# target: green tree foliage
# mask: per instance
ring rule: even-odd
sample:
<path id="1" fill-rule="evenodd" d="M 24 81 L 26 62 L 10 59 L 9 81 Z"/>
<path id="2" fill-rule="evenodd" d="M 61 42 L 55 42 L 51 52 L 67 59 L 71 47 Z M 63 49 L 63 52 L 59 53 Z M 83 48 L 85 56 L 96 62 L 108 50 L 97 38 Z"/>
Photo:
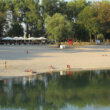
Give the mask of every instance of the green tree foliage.
<path id="1" fill-rule="evenodd" d="M 12 24 L 15 23 L 15 24 L 18 23 L 24 23 L 25 26 L 26 24 L 26 29 L 27 37 L 29 34 L 35 36 L 39 33 L 38 32 L 42 30 L 43 32 L 43 24 L 42 20 L 43 20 L 41 15 L 40 10 L 39 0 L 26 0 L 18 1 L 20 0 L 16 0 L 12 1 L 9 1 L 9 3 L 10 5 L 7 4 L 11 12 L 12 18 Z"/>
<path id="2" fill-rule="evenodd" d="M 19 23 L 14 23 L 13 25 L 12 23 L 10 30 L 9 30 L 7 35 L 10 36 L 14 37 L 15 36 L 19 36 L 17 37 L 21 36 L 25 35 L 24 34 L 22 25 L 18 24 Z"/>
<path id="3" fill-rule="evenodd" d="M 16 36 L 14 35 L 18 36 L 23 35 L 24 31 L 23 33 L 23 29 L 21 25 L 23 17 L 22 16 L 21 12 L 19 11 L 20 5 L 23 3 L 18 1 L 19 0 L 9 0 L 6 2 L 7 12 L 7 20 L 8 24 L 7 25 L 5 28 L 6 32 L 5 35 Z"/>
<path id="4" fill-rule="evenodd" d="M 72 27 L 70 22 L 67 20 L 66 16 L 64 16 L 58 13 L 57 12 L 54 16 L 50 17 L 51 16 L 47 17 L 46 22 L 46 27 L 47 33 L 50 39 L 58 41 L 62 41 L 67 40 L 68 36 L 69 37 L 71 30 L 72 32 Z"/>
<path id="5" fill-rule="evenodd" d="M 88 6 L 83 9 L 85 10 L 82 10 L 78 16 L 78 23 L 82 24 L 86 27 L 84 28 L 88 31 L 90 38 L 90 42 L 91 40 L 91 35 L 96 35 L 99 31 L 99 26 L 97 17 L 95 16 L 93 8 L 89 6 Z"/>
<path id="6" fill-rule="evenodd" d="M 60 0 L 42 0 L 42 9 L 44 16 L 50 15 L 48 16 L 53 16 L 57 11 L 58 1 Z"/>
<path id="7" fill-rule="evenodd" d="M 88 31 L 86 30 L 84 25 L 82 24 L 77 23 L 73 23 L 72 26 L 72 30 L 74 34 L 73 35 L 73 40 L 76 41 L 89 41 L 88 35 Z"/>
<path id="8" fill-rule="evenodd" d="M 63 0 L 58 3 L 57 11 L 58 13 L 62 13 L 63 15 L 67 15 L 67 2 L 66 2 Z"/>
<path id="9" fill-rule="evenodd" d="M 26 23 L 28 24 L 29 30 L 29 34 L 33 36 L 40 36 L 37 34 L 42 34 L 42 33 L 41 30 L 42 32 L 44 27 L 43 26 L 43 19 L 40 12 L 40 8 L 39 1 L 37 0 L 36 1 L 32 0 L 30 1 L 29 1 L 27 6 L 28 6 L 29 11 L 26 12 L 26 18 L 27 16 Z M 41 33 L 39 33 L 40 31 Z"/>
<path id="10" fill-rule="evenodd" d="M 74 19 L 72 18 L 76 19 L 78 14 L 81 13 L 79 12 L 85 8 L 86 5 L 87 7 L 87 3 L 86 0 L 74 0 L 72 1 L 67 3 L 67 15 L 70 19 Z"/>
<path id="11" fill-rule="evenodd" d="M 109 3 L 107 2 L 102 2 L 99 9 L 98 14 L 98 18 L 102 27 L 102 30 L 107 33 L 110 33 L 110 9 L 109 11 L 110 7 L 110 1 Z"/>
<path id="12" fill-rule="evenodd" d="M 0 0 L 0 37 L 2 37 L 4 32 L 4 26 L 6 23 L 6 9 L 7 11 L 6 7 L 6 3 L 4 1 Z"/>
<path id="13" fill-rule="evenodd" d="M 66 40 L 69 35 L 71 38 L 75 38 L 75 40 L 87 41 L 92 38 L 96 39 L 97 34 L 99 33 L 103 33 L 105 37 L 105 38 L 109 38 L 110 34 L 110 15 L 109 11 L 110 7 L 110 1 L 106 0 L 103 0 L 99 2 L 91 2 L 93 3 L 88 2 L 85 0 L 72 0 L 69 2 L 68 2 L 64 0 L 20 0 L 0 0 L 0 37 L 4 36 L 2 35 L 7 35 L 10 30 L 11 30 L 15 28 L 11 28 L 17 24 L 21 25 L 19 26 L 21 27 L 17 27 L 18 30 L 22 29 L 21 28 L 22 23 L 23 25 L 24 31 L 27 35 L 28 38 L 29 34 L 32 36 L 41 36 L 48 35 L 45 33 L 48 33 L 49 37 L 51 36 L 50 32 L 51 30 L 47 28 L 46 20 L 50 18 L 48 17 L 49 15 L 52 19 L 57 13 L 59 13 L 64 16 L 67 16 L 66 19 L 68 22 L 68 19 L 72 27 L 71 31 L 68 32 L 64 31 L 64 33 L 68 33 L 68 36 L 67 34 L 65 35 L 61 34 L 63 33 L 61 28 L 61 26 L 59 32 L 57 29 L 58 36 L 62 35 L 60 40 Z M 13 30 L 11 33 L 12 37 L 13 36 L 16 34 L 14 33 L 12 35 Z M 22 34 L 22 30 L 20 34 L 21 36 Z M 51 28 L 54 28 L 54 24 L 53 27 Z"/>
<path id="14" fill-rule="evenodd" d="M 2 37 L 3 36 L 4 28 L 3 28 L 6 22 L 6 14 L 1 12 L 0 13 L 0 37 Z"/>

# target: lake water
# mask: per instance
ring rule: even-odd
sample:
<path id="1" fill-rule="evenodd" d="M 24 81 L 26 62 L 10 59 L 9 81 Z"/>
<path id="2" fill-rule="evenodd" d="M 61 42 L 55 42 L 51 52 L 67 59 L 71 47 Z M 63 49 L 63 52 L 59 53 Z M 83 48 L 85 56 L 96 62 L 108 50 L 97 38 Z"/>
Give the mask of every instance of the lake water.
<path id="1" fill-rule="evenodd" d="M 104 70 L 102 71 L 98 70 L 96 71 L 84 71 L 76 72 L 66 71 L 68 72 L 63 71 L 52 73 L 42 74 L 31 76 L 15 78 L 12 78 L 0 80 L 0 110 L 110 110 L 110 70 Z"/>

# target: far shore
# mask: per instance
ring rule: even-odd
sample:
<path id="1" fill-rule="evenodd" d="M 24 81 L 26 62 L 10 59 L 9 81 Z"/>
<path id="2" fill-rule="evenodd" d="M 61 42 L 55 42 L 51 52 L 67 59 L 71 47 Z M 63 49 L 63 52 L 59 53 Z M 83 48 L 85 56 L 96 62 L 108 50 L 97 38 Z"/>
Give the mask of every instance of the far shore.
<path id="1" fill-rule="evenodd" d="M 110 69 L 110 46 L 108 45 L 92 45 L 80 46 L 78 47 L 74 46 L 63 49 L 58 48 L 56 47 L 45 45 L 36 45 L 32 46 L 28 45 L 29 46 L 25 46 L 21 45 L 23 46 L 0 46 L 0 77 L 8 77 L 23 76 L 32 75 L 32 73 L 30 71 L 31 70 L 36 73 L 44 73 L 52 71 L 60 71 L 67 70 L 67 65 L 70 65 L 71 70 L 74 71 L 91 70 L 95 70 Z M 6 63 L 6 68 L 5 65 L 5 61 Z M 28 70 L 29 72 L 25 72 Z"/>

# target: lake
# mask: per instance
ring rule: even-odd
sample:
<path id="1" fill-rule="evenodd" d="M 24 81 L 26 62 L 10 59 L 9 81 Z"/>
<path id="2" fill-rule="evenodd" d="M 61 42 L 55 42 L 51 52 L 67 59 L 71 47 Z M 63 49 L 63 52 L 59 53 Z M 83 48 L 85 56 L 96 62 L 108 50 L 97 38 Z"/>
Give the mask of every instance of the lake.
<path id="1" fill-rule="evenodd" d="M 96 70 L 92 71 L 81 71 L 77 72 L 65 71 L 56 72 L 52 73 L 48 73 L 38 74 L 33 76 L 29 76 L 13 78 L 8 78 L 3 79 L 3 77 L 0 81 L 0 110 L 110 110 L 110 70 Z"/>

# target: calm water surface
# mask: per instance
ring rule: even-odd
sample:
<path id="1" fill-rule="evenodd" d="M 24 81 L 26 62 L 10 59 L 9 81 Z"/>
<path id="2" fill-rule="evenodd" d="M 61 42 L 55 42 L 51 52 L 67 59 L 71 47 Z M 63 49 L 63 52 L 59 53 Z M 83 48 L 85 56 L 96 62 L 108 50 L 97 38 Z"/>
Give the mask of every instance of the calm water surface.
<path id="1" fill-rule="evenodd" d="M 110 70 L 105 70 L 101 71 L 97 70 L 98 71 L 92 71 L 72 72 L 65 72 L 63 71 L 55 73 L 50 73 L 38 75 L 27 77 L 13 78 L 0 80 L 0 110 L 110 110 Z"/>

